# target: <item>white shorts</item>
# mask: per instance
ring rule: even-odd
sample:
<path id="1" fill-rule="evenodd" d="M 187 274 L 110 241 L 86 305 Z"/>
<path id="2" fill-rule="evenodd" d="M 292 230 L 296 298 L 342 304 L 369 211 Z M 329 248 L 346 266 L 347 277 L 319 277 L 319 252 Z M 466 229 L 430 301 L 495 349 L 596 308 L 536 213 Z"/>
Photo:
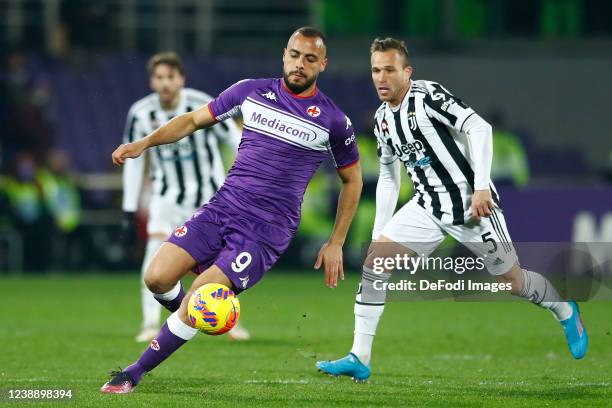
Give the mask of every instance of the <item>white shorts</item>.
<path id="1" fill-rule="evenodd" d="M 150 235 L 160 234 L 169 235 L 174 232 L 175 228 L 181 225 L 194 214 L 197 209 L 178 205 L 176 203 L 159 196 L 153 195 L 151 199 L 149 207 L 149 214 L 147 226 L 147 233 Z"/>
<path id="2" fill-rule="evenodd" d="M 422 256 L 429 256 L 443 240 L 447 233 L 465 246 L 478 257 L 482 257 L 487 270 L 493 275 L 500 275 L 508 272 L 518 259 L 507 229 L 504 217 L 499 208 L 495 207 L 491 217 L 481 217 L 481 221 L 462 225 L 455 225 L 443 223 L 417 204 L 417 199 L 413 198 L 399 210 L 385 226 L 382 231 L 381 235 L 401 244 Z"/>

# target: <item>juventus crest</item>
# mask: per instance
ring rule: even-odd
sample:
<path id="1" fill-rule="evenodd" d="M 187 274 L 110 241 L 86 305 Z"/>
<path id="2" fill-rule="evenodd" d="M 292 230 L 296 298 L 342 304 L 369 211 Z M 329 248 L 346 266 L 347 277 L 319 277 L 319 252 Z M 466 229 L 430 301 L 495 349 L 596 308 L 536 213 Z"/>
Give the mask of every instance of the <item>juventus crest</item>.
<path id="1" fill-rule="evenodd" d="M 411 131 L 415 131 L 417 128 L 416 113 L 413 111 L 408 113 L 408 119 L 409 127 Z"/>

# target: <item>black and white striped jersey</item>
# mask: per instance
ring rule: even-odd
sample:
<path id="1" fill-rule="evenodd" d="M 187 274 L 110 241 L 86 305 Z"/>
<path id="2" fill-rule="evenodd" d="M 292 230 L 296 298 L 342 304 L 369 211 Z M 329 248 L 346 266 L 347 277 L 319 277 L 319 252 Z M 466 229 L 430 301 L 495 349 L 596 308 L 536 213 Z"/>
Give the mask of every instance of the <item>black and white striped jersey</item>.
<path id="1" fill-rule="evenodd" d="M 468 212 L 474 190 L 490 188 L 495 202 L 499 204 L 498 196 L 489 178 L 490 168 L 490 155 L 488 166 L 474 161 L 476 149 L 481 149 L 474 137 L 470 137 L 470 130 L 478 128 L 490 133 L 490 126 L 468 106 L 438 83 L 424 80 L 413 80 L 409 90 L 400 105 L 392 108 L 385 102 L 380 106 L 375 115 L 374 131 L 378 142 L 378 154 L 382 164 L 390 164 L 398 160 L 405 166 L 414 184 L 418 204 L 444 223 L 456 225 L 464 224 L 470 217 Z"/>
<path id="2" fill-rule="evenodd" d="M 216 124 L 210 128 L 198 130 L 192 134 L 172 144 L 156 146 L 147 150 L 151 163 L 152 193 L 187 208 L 196 208 L 208 201 L 225 180 L 225 170 L 220 150 L 220 142 L 227 143 L 236 151 L 242 134 L 233 119 Z M 188 88 L 181 89 L 179 106 L 172 112 L 168 112 L 161 108 L 158 95 L 154 92 L 133 104 L 129 111 L 124 136 L 124 143 L 132 142 L 145 136 L 177 115 L 195 110 L 211 101 L 212 97 L 202 92 Z M 126 161 L 123 174 L 124 186 L 123 211 L 136 211 L 143 178 L 145 155 L 137 159 Z"/>

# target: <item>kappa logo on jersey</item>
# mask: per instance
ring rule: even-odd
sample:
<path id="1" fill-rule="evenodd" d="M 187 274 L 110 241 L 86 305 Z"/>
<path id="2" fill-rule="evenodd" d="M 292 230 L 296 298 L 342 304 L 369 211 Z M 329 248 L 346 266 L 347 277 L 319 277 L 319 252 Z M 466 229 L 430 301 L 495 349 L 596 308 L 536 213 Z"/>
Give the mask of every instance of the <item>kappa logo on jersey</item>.
<path id="1" fill-rule="evenodd" d="M 184 236 L 186 235 L 188 231 L 187 227 L 183 225 L 184 226 L 177 227 L 175 230 L 174 235 L 179 238 Z"/>
<path id="2" fill-rule="evenodd" d="M 352 125 L 352 124 L 348 116 L 344 116 L 346 117 L 346 126 L 345 130 L 348 130 Z"/>
<path id="3" fill-rule="evenodd" d="M 150 344 L 151 349 L 156 350 L 154 351 L 159 351 L 160 349 L 160 347 L 158 341 L 155 339 L 153 339 Z"/>
<path id="4" fill-rule="evenodd" d="M 248 284 L 250 277 L 248 276 L 244 277 L 239 277 L 240 280 L 243 288 L 246 288 Z"/>
<path id="5" fill-rule="evenodd" d="M 321 111 L 317 106 L 313 105 L 307 108 L 307 112 L 309 116 L 313 117 L 317 117 L 320 115 Z"/>
<path id="6" fill-rule="evenodd" d="M 269 92 L 262 94 L 262 96 L 270 100 L 277 101 L 277 98 L 274 92 L 270 91 Z"/>

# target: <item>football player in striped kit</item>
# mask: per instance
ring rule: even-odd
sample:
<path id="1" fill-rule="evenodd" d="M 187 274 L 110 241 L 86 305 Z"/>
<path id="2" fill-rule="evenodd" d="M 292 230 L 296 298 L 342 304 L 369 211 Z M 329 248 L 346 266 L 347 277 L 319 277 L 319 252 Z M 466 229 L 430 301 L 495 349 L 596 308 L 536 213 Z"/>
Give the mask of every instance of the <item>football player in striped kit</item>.
<path id="1" fill-rule="evenodd" d="M 508 233 L 496 190 L 490 180 L 492 156 L 492 127 L 472 109 L 438 83 L 411 79 L 412 72 L 405 44 L 397 39 L 375 39 L 371 47 L 371 69 L 373 82 L 382 104 L 375 114 L 374 132 L 378 141 L 380 172 L 376 194 L 376 214 L 371 245 L 363 268 L 361 281 L 354 308 L 355 320 L 354 342 L 350 354 L 339 360 L 317 362 L 317 369 L 332 375 L 346 375 L 358 380 L 366 380 L 370 375 L 371 348 L 378 323 L 383 312 L 386 295 L 383 283 L 389 280 L 392 270 L 374 274 L 372 267 L 374 258 L 393 257 L 399 253 L 411 256 L 429 256 L 448 233 L 484 260 L 487 270 L 501 282 L 512 284 L 511 293 L 529 300 L 540 307 L 550 310 L 562 326 L 571 353 L 576 360 L 582 358 L 587 350 L 588 338 L 576 303 L 563 301 L 551 283 L 541 274 L 521 268 Z M 406 168 L 416 190 L 414 198 L 395 213 L 400 183 L 400 170 L 402 165 Z"/>
<path id="2" fill-rule="evenodd" d="M 208 201 L 225 180 L 225 168 L 220 150 L 220 142 L 229 145 L 235 154 L 242 134 L 233 119 L 217 124 L 209 129 L 199 130 L 186 138 L 175 143 L 158 147 L 150 151 L 149 158 L 151 166 L 152 190 L 147 227 L 148 238 L 142 268 L 143 277 L 154 254 L 169 235 L 195 212 L 197 208 Z M 130 143 L 142 138 L 177 115 L 196 110 L 211 101 L 213 97 L 194 89 L 184 87 L 185 83 L 184 67 L 178 55 L 170 51 L 153 55 L 147 65 L 150 78 L 150 87 L 154 92 L 134 103 L 129 111 L 124 136 L 124 143 Z M 145 154 L 137 159 L 128 161 L 123 170 L 123 189 L 124 233 L 127 238 L 135 236 L 135 218 L 145 170 Z M 141 290 L 143 318 L 141 330 L 136 338 L 136 342 L 149 342 L 159 331 L 161 304 L 167 300 L 161 295 L 154 296 L 143 282 Z M 239 324 L 228 335 L 237 340 L 247 340 L 250 333 Z M 180 284 L 175 288 L 180 291 Z"/>

